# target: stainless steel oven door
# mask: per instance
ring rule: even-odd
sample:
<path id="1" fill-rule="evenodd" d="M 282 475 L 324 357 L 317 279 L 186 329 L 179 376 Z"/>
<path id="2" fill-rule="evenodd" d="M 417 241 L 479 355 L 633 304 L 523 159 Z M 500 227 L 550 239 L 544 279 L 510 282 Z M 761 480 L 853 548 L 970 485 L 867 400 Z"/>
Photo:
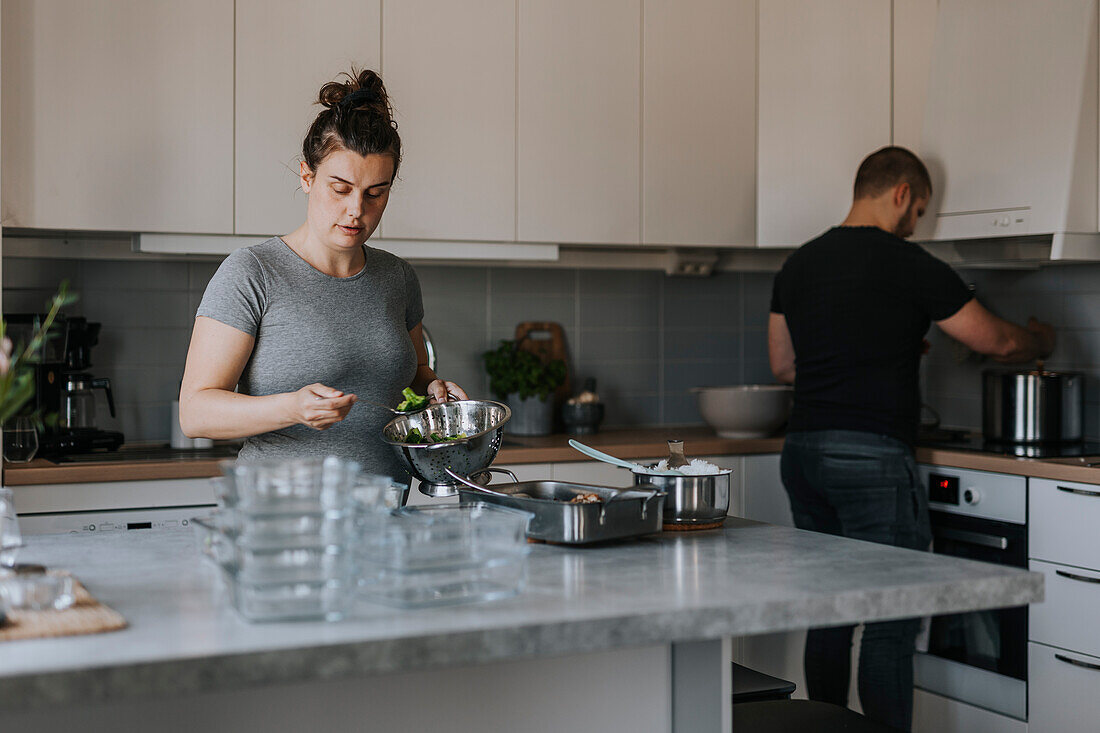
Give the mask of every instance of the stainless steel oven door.
<path id="1" fill-rule="evenodd" d="M 916 678 L 918 687 L 1020 719 L 1026 720 L 1026 702 L 1028 615 L 1026 607 L 935 616 L 930 623 L 927 655 L 918 655 L 916 662 Z M 1027 568 L 1026 525 L 933 511 L 932 515 L 933 551 L 942 554 L 1022 568 Z"/>

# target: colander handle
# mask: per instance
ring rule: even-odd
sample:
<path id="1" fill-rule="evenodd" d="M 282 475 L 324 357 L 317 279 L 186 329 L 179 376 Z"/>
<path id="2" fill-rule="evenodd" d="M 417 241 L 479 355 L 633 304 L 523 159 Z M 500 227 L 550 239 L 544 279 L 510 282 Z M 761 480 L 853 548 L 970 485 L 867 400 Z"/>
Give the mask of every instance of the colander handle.
<path id="1" fill-rule="evenodd" d="M 476 491 L 500 497 L 509 498 L 509 495 L 488 488 L 472 482 L 468 477 L 461 476 L 448 467 L 444 470 L 449 476 L 464 485 Z"/>

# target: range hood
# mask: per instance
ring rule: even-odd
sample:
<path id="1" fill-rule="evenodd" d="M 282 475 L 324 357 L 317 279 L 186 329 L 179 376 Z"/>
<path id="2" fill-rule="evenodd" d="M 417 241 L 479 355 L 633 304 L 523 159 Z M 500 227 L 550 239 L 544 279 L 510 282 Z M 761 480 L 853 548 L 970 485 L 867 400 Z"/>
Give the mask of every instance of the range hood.
<path id="1" fill-rule="evenodd" d="M 1034 264 L 1058 261 L 1100 261 L 1100 195 L 1098 155 L 1098 27 L 1097 0 L 940 0 L 920 152 L 932 175 L 934 192 L 914 239 L 953 264 L 989 265 Z"/>

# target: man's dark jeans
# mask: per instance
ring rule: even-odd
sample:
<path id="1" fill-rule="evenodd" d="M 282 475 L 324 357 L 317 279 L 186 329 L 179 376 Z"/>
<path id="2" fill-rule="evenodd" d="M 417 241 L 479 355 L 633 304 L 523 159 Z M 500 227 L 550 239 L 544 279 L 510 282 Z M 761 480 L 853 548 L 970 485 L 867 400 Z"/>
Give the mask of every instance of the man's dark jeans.
<path id="1" fill-rule="evenodd" d="M 831 430 L 791 433 L 786 437 L 780 466 L 797 528 L 920 550 L 926 550 L 931 539 L 926 496 L 920 483 L 911 447 L 888 436 L 856 431 Z M 863 712 L 871 719 L 907 731 L 912 727 L 912 660 L 919 619 L 865 624 L 859 662 L 858 687 Z M 809 630 L 804 659 L 809 698 L 847 706 L 853 626 Z"/>

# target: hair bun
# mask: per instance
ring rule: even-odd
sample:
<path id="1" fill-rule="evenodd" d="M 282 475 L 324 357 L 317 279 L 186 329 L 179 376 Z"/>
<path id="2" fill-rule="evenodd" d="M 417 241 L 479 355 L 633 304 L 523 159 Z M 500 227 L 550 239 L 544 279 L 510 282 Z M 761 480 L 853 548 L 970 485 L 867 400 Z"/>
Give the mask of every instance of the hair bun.
<path id="1" fill-rule="evenodd" d="M 381 114 L 388 118 L 392 115 L 386 91 L 381 78 L 377 73 L 368 69 L 357 71 L 353 69 L 351 73 L 343 73 L 348 81 L 330 81 L 321 87 L 318 97 L 318 102 L 325 107 L 331 109 L 345 109 L 371 111 Z"/>
<path id="2" fill-rule="evenodd" d="M 350 73 L 344 72 L 336 80 L 325 83 L 318 93 L 317 102 L 326 108 L 319 113 L 311 125 L 303 142 L 303 161 L 315 172 L 318 166 L 335 149 L 345 149 L 362 155 L 383 154 L 393 157 L 395 177 L 401 158 L 401 144 L 387 92 L 380 76 L 370 69 L 358 70 L 353 67 Z"/>

